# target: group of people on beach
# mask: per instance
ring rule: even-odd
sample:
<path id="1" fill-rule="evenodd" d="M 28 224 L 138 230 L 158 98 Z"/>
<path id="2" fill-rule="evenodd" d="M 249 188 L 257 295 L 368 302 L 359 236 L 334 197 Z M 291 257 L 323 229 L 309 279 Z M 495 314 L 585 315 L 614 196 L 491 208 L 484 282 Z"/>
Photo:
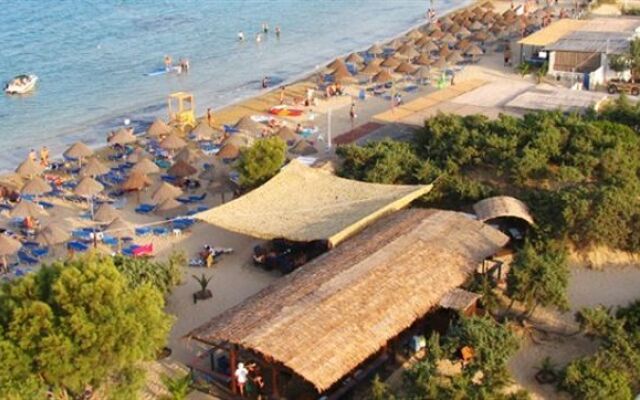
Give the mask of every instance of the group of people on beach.
<path id="1" fill-rule="evenodd" d="M 186 58 L 181 58 L 177 66 L 177 72 L 180 73 L 185 73 L 189 71 L 190 67 L 190 63 L 188 59 Z M 169 55 L 165 55 L 164 58 L 164 62 L 165 68 L 167 72 L 173 71 L 174 68 L 173 61 L 172 57 Z"/>
<path id="2" fill-rule="evenodd" d="M 268 23 L 264 22 L 263 22 L 261 26 L 261 31 L 257 32 L 255 37 L 255 41 L 259 43 L 263 40 L 263 35 L 265 36 L 267 35 L 269 31 L 269 27 Z M 237 37 L 239 42 L 240 41 L 245 41 L 245 36 L 243 30 L 239 31 Z M 279 39 L 281 34 L 281 30 L 279 26 L 276 26 L 274 30 L 275 35 L 277 39 Z"/>
<path id="3" fill-rule="evenodd" d="M 39 162 L 42 166 L 47 167 L 49 164 L 49 151 L 47 147 L 48 146 L 43 146 L 40 151 L 39 154 L 39 158 L 38 155 L 35 149 L 31 149 L 28 155 L 32 162 Z"/>

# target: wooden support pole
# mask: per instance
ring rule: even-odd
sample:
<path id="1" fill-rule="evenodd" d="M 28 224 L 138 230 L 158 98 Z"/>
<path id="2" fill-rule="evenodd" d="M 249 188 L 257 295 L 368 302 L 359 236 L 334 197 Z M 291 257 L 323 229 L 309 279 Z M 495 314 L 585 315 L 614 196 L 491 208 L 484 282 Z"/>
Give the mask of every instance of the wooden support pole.
<path id="1" fill-rule="evenodd" d="M 275 398 L 279 398 L 278 381 L 278 375 L 276 367 L 273 365 L 271 366 L 272 374 L 272 393 L 274 397 Z"/>
<path id="2" fill-rule="evenodd" d="M 230 387 L 232 393 L 236 394 L 237 392 L 237 388 L 235 372 L 237 368 L 237 358 L 236 345 L 232 344 L 230 350 L 230 376 L 231 374 Z"/>

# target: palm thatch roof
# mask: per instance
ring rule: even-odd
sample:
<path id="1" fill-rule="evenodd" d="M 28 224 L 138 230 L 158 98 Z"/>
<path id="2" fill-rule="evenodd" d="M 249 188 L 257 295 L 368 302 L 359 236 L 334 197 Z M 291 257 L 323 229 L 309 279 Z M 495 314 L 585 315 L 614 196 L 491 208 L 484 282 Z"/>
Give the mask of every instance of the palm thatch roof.
<path id="1" fill-rule="evenodd" d="M 155 208 L 154 213 L 167 217 L 174 217 L 180 215 L 184 215 L 188 212 L 188 208 L 183 204 L 172 198 L 168 198 L 162 202 Z"/>
<path id="2" fill-rule="evenodd" d="M 394 68 L 400 64 L 402 62 L 401 61 L 394 57 L 389 57 L 383 61 L 380 65 L 381 67 L 390 68 Z"/>
<path id="3" fill-rule="evenodd" d="M 62 243 L 67 241 L 71 237 L 70 233 L 66 230 L 57 225 L 50 224 L 39 231 L 35 238 L 36 242 L 40 243 L 41 245 L 50 246 Z"/>
<path id="4" fill-rule="evenodd" d="M 183 192 L 181 189 L 166 182 L 162 182 L 154 191 L 151 198 L 153 203 L 158 204 L 168 199 L 174 199 L 183 194 Z"/>
<path id="5" fill-rule="evenodd" d="M 225 144 L 224 144 L 216 155 L 218 157 L 224 159 L 234 159 L 238 157 L 240 153 L 240 149 L 235 145 L 232 143 L 227 143 Z"/>
<path id="6" fill-rule="evenodd" d="M 194 167 L 185 161 L 179 160 L 174 164 L 167 170 L 167 174 L 176 177 L 183 178 L 194 174 L 198 172 L 197 168 Z"/>
<path id="7" fill-rule="evenodd" d="M 200 161 L 205 155 L 201 150 L 197 149 L 189 148 L 188 147 L 183 149 L 176 155 L 175 159 L 183 161 L 190 164 L 194 164 Z"/>
<path id="8" fill-rule="evenodd" d="M 197 140 L 207 140 L 212 138 L 216 132 L 206 121 L 201 121 L 189 134 Z"/>
<path id="9" fill-rule="evenodd" d="M 433 61 L 429 55 L 422 53 L 415 61 L 416 64 L 425 66 L 430 65 Z"/>
<path id="10" fill-rule="evenodd" d="M 362 74 L 369 75 L 374 75 L 380 72 L 381 70 L 380 66 L 378 64 L 374 63 L 369 63 L 360 71 Z"/>
<path id="11" fill-rule="evenodd" d="M 233 126 L 240 131 L 252 134 L 258 134 L 263 130 L 263 125 L 255 121 L 249 116 L 244 116 Z"/>
<path id="12" fill-rule="evenodd" d="M 145 173 L 137 171 L 132 171 L 126 180 L 121 186 L 123 190 L 128 191 L 138 191 L 143 189 L 151 185 L 152 181 Z"/>
<path id="13" fill-rule="evenodd" d="M 381 54 L 385 51 L 384 50 L 380 44 L 376 43 L 374 44 L 366 51 L 370 54 L 376 55 Z"/>
<path id="14" fill-rule="evenodd" d="M 84 177 L 85 176 L 98 176 L 106 174 L 110 172 L 110 168 L 105 165 L 96 158 L 91 158 L 80 170 L 79 175 Z"/>
<path id="15" fill-rule="evenodd" d="M 161 170 L 159 166 L 148 158 L 142 158 L 132 167 L 131 171 L 146 174 L 150 174 L 159 173 Z"/>
<path id="16" fill-rule="evenodd" d="M 15 239 L 5 234 L 0 234 L 0 256 L 4 257 L 15 254 L 19 251 L 22 246 L 22 243 Z"/>
<path id="17" fill-rule="evenodd" d="M 406 330 L 418 319 L 430 312 L 450 290 L 463 284 L 484 259 L 496 253 L 509 239 L 500 232 L 463 214 L 449 211 L 415 209 L 402 211 L 386 217 L 324 255 L 319 257 L 188 334 L 190 338 L 213 345 L 223 342 L 236 344 L 282 364 L 310 383 L 320 392 L 327 390 L 387 344 L 389 340 Z"/>
<path id="18" fill-rule="evenodd" d="M 334 70 L 338 68 L 346 68 L 346 64 L 345 63 L 342 59 L 338 58 L 334 59 L 329 65 L 328 63 L 327 68 Z"/>
<path id="19" fill-rule="evenodd" d="M 196 214 L 195 218 L 229 230 L 264 239 L 285 238 L 296 241 L 328 240 L 334 245 L 385 213 L 402 208 L 431 189 L 431 185 L 422 186 L 373 184 L 340 178 L 325 171 L 306 166 L 297 160 L 293 160 L 274 177 L 262 186 L 233 201 L 209 210 Z M 256 225 L 256 220 L 263 221 Z"/>
<path id="20" fill-rule="evenodd" d="M 134 227 L 128 222 L 120 217 L 116 217 L 105 229 L 105 232 L 112 236 L 120 238 L 133 236 L 134 232 Z"/>
<path id="21" fill-rule="evenodd" d="M 28 156 L 27 159 L 20 164 L 18 166 L 15 171 L 18 174 L 24 177 L 25 176 L 39 175 L 44 171 L 44 167 L 39 163 L 33 160 Z"/>
<path id="22" fill-rule="evenodd" d="M 373 82 L 381 83 L 385 83 L 393 80 L 393 78 L 391 74 L 386 70 L 383 70 L 377 74 L 372 78 Z"/>
<path id="23" fill-rule="evenodd" d="M 318 150 L 306 140 L 301 140 L 293 146 L 289 151 L 293 154 L 304 156 L 307 156 L 318 153 Z"/>
<path id="24" fill-rule="evenodd" d="M 355 53 L 351 53 L 345 60 L 345 61 L 350 63 L 359 64 L 364 62 L 364 59 L 359 54 L 354 52 Z"/>
<path id="25" fill-rule="evenodd" d="M 482 49 L 478 46 L 476 45 L 472 45 L 465 50 L 465 54 L 473 56 L 483 55 L 484 53 Z"/>
<path id="26" fill-rule="evenodd" d="M 91 197 L 96 195 L 104 190 L 104 186 L 99 182 L 92 178 L 87 176 L 87 177 L 82 178 L 78 184 L 74 189 L 74 193 L 79 196 L 84 197 Z"/>
<path id="27" fill-rule="evenodd" d="M 126 160 L 128 163 L 133 164 L 137 163 L 141 160 L 149 155 L 144 149 L 137 147 L 139 148 L 135 148 L 133 152 L 127 156 Z"/>
<path id="28" fill-rule="evenodd" d="M 157 117 L 147 130 L 147 135 L 154 137 L 169 135 L 171 132 L 171 128 L 161 119 Z"/>
<path id="29" fill-rule="evenodd" d="M 288 144 L 290 145 L 297 141 L 299 137 L 295 132 L 288 127 L 284 126 L 278 130 L 276 134 L 279 137 Z"/>
<path id="30" fill-rule="evenodd" d="M 49 215 L 47 211 L 41 206 L 31 201 L 22 200 L 11 210 L 9 214 L 11 218 L 25 218 L 27 217 L 36 218 Z"/>
<path id="31" fill-rule="evenodd" d="M 119 212 L 111 205 L 107 203 L 104 203 L 98 208 L 94 214 L 94 221 L 103 222 L 108 222 L 112 221 L 119 216 Z"/>
<path id="32" fill-rule="evenodd" d="M 67 149 L 63 154 L 65 157 L 75 159 L 92 156 L 91 155 L 94 153 L 92 149 L 85 144 L 81 142 L 76 142 Z"/>
<path id="33" fill-rule="evenodd" d="M 414 77 L 418 79 L 429 79 L 431 76 L 431 72 L 429 68 L 430 67 L 422 66 L 418 68 L 417 68 L 415 72 L 413 74 Z"/>
<path id="34" fill-rule="evenodd" d="M 518 218 L 527 222 L 531 225 L 534 225 L 534 221 L 526 205 L 521 201 L 515 198 L 507 196 L 495 196 L 480 201 L 474 204 L 473 208 L 479 220 L 483 222 L 497 218 L 508 217 Z"/>
<path id="35" fill-rule="evenodd" d="M 25 184 L 21 190 L 20 193 L 24 195 L 41 195 L 52 191 L 51 185 L 46 181 L 40 177 L 36 177 L 25 183 Z"/>
<path id="36" fill-rule="evenodd" d="M 121 128 L 108 138 L 108 145 L 124 145 L 136 142 L 137 140 L 136 136 L 133 133 L 133 128 Z"/>
<path id="37" fill-rule="evenodd" d="M 415 72 L 416 67 L 409 63 L 405 62 L 402 62 L 397 68 L 396 66 L 395 72 L 399 73 L 410 74 L 414 72 Z"/>
<path id="38" fill-rule="evenodd" d="M 176 134 L 171 134 L 161 141 L 159 146 L 166 150 L 175 150 L 180 149 L 187 146 L 187 142 L 185 141 Z"/>
<path id="39" fill-rule="evenodd" d="M 482 296 L 479 294 L 467 291 L 463 289 L 459 288 L 454 288 L 443 296 L 439 303 L 440 307 L 459 311 L 463 311 L 467 309 Z"/>

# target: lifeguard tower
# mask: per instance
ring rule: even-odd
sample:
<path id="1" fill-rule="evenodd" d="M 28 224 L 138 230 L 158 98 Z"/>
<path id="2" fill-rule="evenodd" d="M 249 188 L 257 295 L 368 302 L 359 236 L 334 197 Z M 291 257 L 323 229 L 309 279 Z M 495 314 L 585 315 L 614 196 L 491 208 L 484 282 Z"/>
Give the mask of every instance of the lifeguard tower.
<path id="1" fill-rule="evenodd" d="M 168 102 L 169 124 L 179 129 L 185 134 L 195 127 L 196 122 L 195 113 L 195 106 L 194 97 L 191 93 L 183 92 L 176 92 L 168 95 Z"/>

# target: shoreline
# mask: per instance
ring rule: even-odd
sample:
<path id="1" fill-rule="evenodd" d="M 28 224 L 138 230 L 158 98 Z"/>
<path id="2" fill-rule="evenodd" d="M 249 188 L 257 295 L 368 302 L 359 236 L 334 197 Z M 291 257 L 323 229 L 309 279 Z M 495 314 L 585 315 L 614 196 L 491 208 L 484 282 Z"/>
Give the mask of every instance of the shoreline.
<path id="1" fill-rule="evenodd" d="M 49 138 L 58 138 L 63 149 L 59 150 L 50 148 L 51 161 L 63 161 L 63 152 L 75 142 L 80 141 L 86 144 L 95 151 L 96 156 L 101 156 L 109 147 L 106 141 L 106 134 L 110 131 L 122 126 L 122 120 L 126 118 L 131 120 L 130 126 L 136 128 L 142 126 L 148 127 L 156 117 L 166 120 L 166 115 L 161 117 L 152 114 L 162 110 L 166 110 L 166 103 L 162 102 L 140 106 L 136 111 L 115 110 L 114 116 L 106 118 L 97 117 L 83 124 L 81 129 L 54 134 Z M 413 24 L 401 31 L 390 35 L 378 41 L 336 55 L 327 60 L 322 61 L 313 68 L 292 76 L 279 82 L 275 86 L 235 98 L 217 107 L 211 107 L 214 112 L 214 117 L 228 109 L 239 106 L 243 103 L 261 98 L 275 92 L 281 86 L 288 86 L 298 84 L 306 81 L 336 58 L 341 58 L 355 52 L 362 52 L 375 43 L 385 44 L 402 37 L 412 30 L 422 27 L 428 24 L 422 13 L 418 18 L 419 22 Z M 441 18 L 479 3 L 479 0 L 466 0 L 458 5 L 453 5 L 436 18 Z M 15 167 L 27 157 L 28 149 L 25 149 L 25 156 L 7 157 Z M 85 132 L 91 130 L 95 131 L 105 129 L 103 136 L 94 137 Z M 13 173 L 13 169 L 0 168 L 0 178 Z M 146 131 L 137 131 L 135 136 L 146 137 Z M 204 118 L 204 114 L 197 114 L 195 118 L 199 121 Z M 144 113 L 145 108 L 153 110 L 149 113 Z"/>

